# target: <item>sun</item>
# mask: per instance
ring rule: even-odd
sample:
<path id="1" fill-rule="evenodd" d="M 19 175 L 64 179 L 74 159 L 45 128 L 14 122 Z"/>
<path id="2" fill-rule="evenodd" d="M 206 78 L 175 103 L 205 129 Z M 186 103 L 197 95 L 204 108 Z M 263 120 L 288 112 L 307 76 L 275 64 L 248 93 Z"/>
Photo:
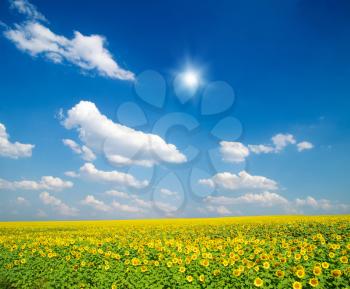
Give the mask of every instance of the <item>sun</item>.
<path id="1" fill-rule="evenodd" d="M 199 84 L 199 76 L 197 72 L 190 70 L 189 70 L 182 73 L 182 79 L 185 85 L 190 88 L 196 88 Z"/>

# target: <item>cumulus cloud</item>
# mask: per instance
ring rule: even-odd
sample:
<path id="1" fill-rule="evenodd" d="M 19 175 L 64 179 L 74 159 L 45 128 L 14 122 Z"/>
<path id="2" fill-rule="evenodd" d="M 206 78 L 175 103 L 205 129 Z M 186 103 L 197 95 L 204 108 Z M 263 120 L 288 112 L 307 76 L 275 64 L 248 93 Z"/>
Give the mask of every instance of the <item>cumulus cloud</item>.
<path id="1" fill-rule="evenodd" d="M 16 203 L 20 205 L 28 205 L 30 204 L 28 200 L 25 198 L 21 196 L 20 196 L 16 198 Z"/>
<path id="2" fill-rule="evenodd" d="M 200 179 L 199 183 L 206 186 L 220 190 L 234 191 L 246 189 L 251 190 L 251 189 L 258 190 L 275 190 L 278 186 L 276 182 L 263 176 L 255 176 L 251 175 L 245 171 L 242 171 L 237 174 L 229 173 L 231 172 L 226 172 L 218 173 L 212 177 L 207 179 Z"/>
<path id="3" fill-rule="evenodd" d="M 74 141 L 70 139 L 63 139 L 62 141 L 64 145 L 68 147 L 75 153 L 79 155 L 81 155 L 82 159 L 86 161 L 92 161 L 96 159 L 96 157 L 94 153 L 86 146 L 85 145 L 81 146 Z"/>
<path id="4" fill-rule="evenodd" d="M 275 148 L 272 146 L 260 144 L 261 145 L 248 145 L 248 147 L 250 150 L 252 152 L 256 154 L 264 154 L 271 153 L 275 152 Z"/>
<path id="5" fill-rule="evenodd" d="M 224 205 L 229 211 L 233 208 L 247 208 L 248 205 L 254 208 L 275 208 L 281 213 L 293 213 L 302 214 L 304 210 L 318 212 L 320 213 L 325 212 L 329 213 L 333 212 L 338 213 L 347 213 L 350 209 L 350 205 L 342 204 L 325 199 L 320 199 L 318 200 L 313 197 L 309 196 L 304 199 L 300 198 L 290 200 L 277 193 L 265 191 L 261 193 L 247 193 L 237 197 L 223 196 L 225 195 L 217 196 L 209 196 L 205 198 L 204 202 L 207 208 L 211 206 L 212 210 L 210 211 L 218 214 L 217 209 Z"/>
<path id="6" fill-rule="evenodd" d="M 85 197 L 85 198 L 82 202 L 82 204 L 90 206 L 96 210 L 106 212 L 110 210 L 110 207 L 103 202 L 104 201 L 97 200 L 94 196 L 90 195 L 89 195 Z"/>
<path id="7" fill-rule="evenodd" d="M 95 152 L 103 152 L 110 163 L 117 165 L 128 165 L 135 164 L 145 166 L 151 166 L 161 161 L 172 163 L 182 163 L 187 161 L 186 156 L 179 152 L 175 145 L 166 143 L 160 136 L 135 130 L 126 126 L 116 123 L 109 119 L 98 110 L 94 103 L 87 101 L 81 101 L 67 112 L 67 116 L 63 121 L 64 128 L 71 129 L 75 128 L 78 131 L 80 140 Z"/>
<path id="8" fill-rule="evenodd" d="M 137 213 L 141 213 L 145 211 L 139 206 L 132 205 L 128 204 L 123 204 L 119 202 L 114 200 L 110 205 L 108 205 L 102 201 L 97 199 L 93 196 L 88 194 L 82 202 L 82 204 L 87 205 L 93 208 L 98 211 L 107 212 L 116 212 Z"/>
<path id="9" fill-rule="evenodd" d="M 171 197 L 178 196 L 178 193 L 176 191 L 172 191 L 168 189 L 164 188 L 161 188 L 159 191 L 161 195 L 167 196 Z"/>
<path id="10" fill-rule="evenodd" d="M 13 143 L 9 141 L 9 136 L 6 131 L 6 127 L 1 122 L 0 125 L 0 156 L 7 157 L 15 159 L 26 157 L 31 157 L 32 153 L 32 151 L 35 146 L 31 144 L 25 144 L 18 142 L 13 142 Z"/>
<path id="11" fill-rule="evenodd" d="M 254 193 L 248 193 L 238 197 L 216 196 L 208 196 L 205 200 L 206 202 L 217 205 L 231 205 L 252 204 L 256 204 L 261 206 L 268 207 L 278 205 L 284 205 L 288 204 L 288 200 L 277 193 L 265 191 L 265 192 L 253 194 Z"/>
<path id="12" fill-rule="evenodd" d="M 205 210 L 199 210 L 201 211 L 208 212 L 220 215 L 229 215 L 233 214 L 231 210 L 229 210 L 226 206 L 222 205 L 218 206 L 207 205 L 204 209 Z"/>
<path id="13" fill-rule="evenodd" d="M 21 14 L 22 14 L 31 19 L 39 20 L 43 21 L 47 21 L 44 15 L 41 14 L 33 4 L 26 0 L 10 0 L 10 8 L 13 9 L 14 9 Z"/>
<path id="14" fill-rule="evenodd" d="M 309 150 L 313 148 L 314 147 L 313 144 L 307 141 L 302 141 L 304 142 L 301 142 L 297 144 L 297 148 L 299 152 L 306 150 Z"/>
<path id="15" fill-rule="evenodd" d="M 149 183 L 145 180 L 141 181 L 136 179 L 135 177 L 130 174 L 114 170 L 110 171 L 105 171 L 99 170 L 91 163 L 85 163 L 79 170 L 79 174 L 77 173 L 74 174 L 74 178 L 79 176 L 93 181 L 105 182 L 110 183 L 124 187 L 139 189 L 146 187 Z"/>
<path id="16" fill-rule="evenodd" d="M 40 197 L 40 200 L 46 205 L 48 205 L 52 207 L 60 214 L 66 216 L 73 216 L 77 215 L 78 211 L 77 209 L 69 206 L 63 202 L 59 199 L 51 195 L 47 192 L 42 192 L 39 197 Z"/>
<path id="17" fill-rule="evenodd" d="M 222 155 L 224 161 L 229 162 L 238 163 L 242 162 L 246 159 L 245 158 L 249 156 L 249 150 L 246 146 L 239 142 L 220 141 L 220 151 Z"/>
<path id="18" fill-rule="evenodd" d="M 311 149 L 313 148 L 313 144 L 309 142 L 305 141 L 298 143 L 297 142 L 295 138 L 292 134 L 287 134 L 279 133 L 277 134 L 271 138 L 272 144 L 270 145 L 261 144 L 255 145 L 247 145 L 250 150 L 250 151 L 256 154 L 278 153 L 285 149 L 288 145 L 294 145 L 296 146 L 298 151 L 300 152 L 304 150 Z"/>
<path id="19" fill-rule="evenodd" d="M 111 196 L 120 198 L 125 199 L 130 199 L 130 195 L 127 193 L 116 190 L 109 190 L 105 192 L 105 194 Z"/>
<path id="20" fill-rule="evenodd" d="M 120 202 L 114 201 L 112 203 L 112 208 L 115 210 L 123 212 L 134 213 L 140 213 L 144 211 L 139 207 L 125 204 L 121 204 Z"/>
<path id="21" fill-rule="evenodd" d="M 135 76 L 131 71 L 121 68 L 114 58 L 111 53 L 106 47 L 106 41 L 105 37 L 96 34 L 88 35 L 84 35 L 78 31 L 74 31 L 74 36 L 71 38 L 56 34 L 47 27 L 40 23 L 39 20 L 46 20 L 44 16 L 36 9 L 36 7 L 26 0 L 11 0 L 11 7 L 15 9 L 20 13 L 26 15 L 29 20 L 20 24 L 15 24 L 13 28 L 9 28 L 3 33 L 7 38 L 15 44 L 18 49 L 33 56 L 41 56 L 55 63 L 68 63 L 76 65 L 83 71 L 96 71 L 99 75 L 114 79 L 129 80 L 134 80 Z"/>
<path id="22" fill-rule="evenodd" d="M 275 146 L 275 150 L 278 152 L 282 150 L 289 144 L 294 144 L 297 142 L 292 134 L 284 134 L 280 133 L 272 137 L 272 141 Z"/>
<path id="23" fill-rule="evenodd" d="M 65 181 L 57 177 L 49 176 L 43 176 L 40 181 L 27 180 L 15 181 L 10 181 L 3 179 L 0 178 L 0 189 L 17 190 L 49 190 L 57 191 L 72 187 L 73 183 L 69 181 Z"/>
<path id="24" fill-rule="evenodd" d="M 318 200 L 310 196 L 309 196 L 304 199 L 297 198 L 295 202 L 297 206 L 301 207 L 305 207 L 308 206 L 314 208 L 314 209 L 331 210 L 334 206 L 330 200 L 324 199 L 320 199 Z"/>

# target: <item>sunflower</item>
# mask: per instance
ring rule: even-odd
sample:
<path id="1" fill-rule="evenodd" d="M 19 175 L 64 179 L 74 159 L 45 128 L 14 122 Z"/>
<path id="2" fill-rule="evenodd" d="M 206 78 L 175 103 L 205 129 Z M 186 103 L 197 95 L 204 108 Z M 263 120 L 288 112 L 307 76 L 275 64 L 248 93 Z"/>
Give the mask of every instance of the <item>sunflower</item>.
<path id="1" fill-rule="evenodd" d="M 318 276 L 322 274 L 322 268 L 318 266 L 315 266 L 313 269 L 313 271 L 314 275 Z"/>
<path id="2" fill-rule="evenodd" d="M 189 274 L 186 278 L 187 281 L 191 283 L 193 281 L 193 277 L 190 275 Z"/>
<path id="3" fill-rule="evenodd" d="M 305 275 L 305 271 L 302 269 L 300 269 L 296 271 L 296 276 L 300 278 L 303 278 Z"/>
<path id="4" fill-rule="evenodd" d="M 257 287 L 262 287 L 263 285 L 263 280 L 261 278 L 257 277 L 254 281 L 254 285 Z"/>
<path id="5" fill-rule="evenodd" d="M 277 277 L 282 278 L 283 278 L 285 274 L 284 271 L 280 270 L 277 270 L 275 274 Z"/>
<path id="6" fill-rule="evenodd" d="M 300 282 L 296 281 L 293 283 L 293 289 L 302 289 L 302 284 Z"/>
<path id="7" fill-rule="evenodd" d="M 264 262 L 263 265 L 264 269 L 269 269 L 270 267 L 270 263 L 268 262 Z"/>
<path id="8" fill-rule="evenodd" d="M 334 269 L 336 270 L 332 270 L 331 273 L 333 277 L 340 277 L 342 275 L 342 271 L 338 269 Z"/>
<path id="9" fill-rule="evenodd" d="M 322 262 L 322 268 L 327 269 L 329 268 L 329 263 L 327 262 Z"/>
<path id="10" fill-rule="evenodd" d="M 202 282 L 206 281 L 205 280 L 205 277 L 202 273 L 199 277 L 199 281 Z"/>
<path id="11" fill-rule="evenodd" d="M 340 262 L 346 264 L 348 263 L 348 257 L 344 256 L 343 255 L 340 259 Z"/>
<path id="12" fill-rule="evenodd" d="M 312 278 L 309 280 L 309 284 L 313 287 L 314 287 L 318 286 L 319 282 L 317 278 Z"/>

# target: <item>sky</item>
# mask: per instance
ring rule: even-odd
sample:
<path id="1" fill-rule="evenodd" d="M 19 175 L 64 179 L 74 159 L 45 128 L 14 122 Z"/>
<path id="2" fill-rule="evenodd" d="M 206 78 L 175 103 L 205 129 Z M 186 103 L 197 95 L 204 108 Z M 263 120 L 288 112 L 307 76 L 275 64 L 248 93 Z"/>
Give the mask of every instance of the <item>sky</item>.
<path id="1" fill-rule="evenodd" d="M 350 3 L 344 0 L 298 1 L 121 1 L 74 1 L 8 0 L 0 3 L 0 220 L 123 219 L 292 214 L 350 214 L 350 153 L 350 84 Z"/>

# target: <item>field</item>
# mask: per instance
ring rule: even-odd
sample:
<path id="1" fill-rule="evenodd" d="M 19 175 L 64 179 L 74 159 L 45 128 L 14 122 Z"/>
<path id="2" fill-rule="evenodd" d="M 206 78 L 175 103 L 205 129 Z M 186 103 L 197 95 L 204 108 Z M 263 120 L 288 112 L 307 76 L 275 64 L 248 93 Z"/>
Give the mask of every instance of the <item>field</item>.
<path id="1" fill-rule="evenodd" d="M 350 288 L 350 268 L 348 262 L 350 247 L 350 216 L 316 217 L 294 217 L 250 217 L 207 219 L 184 219 L 133 221 L 101 221 L 0 223 L 0 288 L 159 288 L 295 288 Z"/>

